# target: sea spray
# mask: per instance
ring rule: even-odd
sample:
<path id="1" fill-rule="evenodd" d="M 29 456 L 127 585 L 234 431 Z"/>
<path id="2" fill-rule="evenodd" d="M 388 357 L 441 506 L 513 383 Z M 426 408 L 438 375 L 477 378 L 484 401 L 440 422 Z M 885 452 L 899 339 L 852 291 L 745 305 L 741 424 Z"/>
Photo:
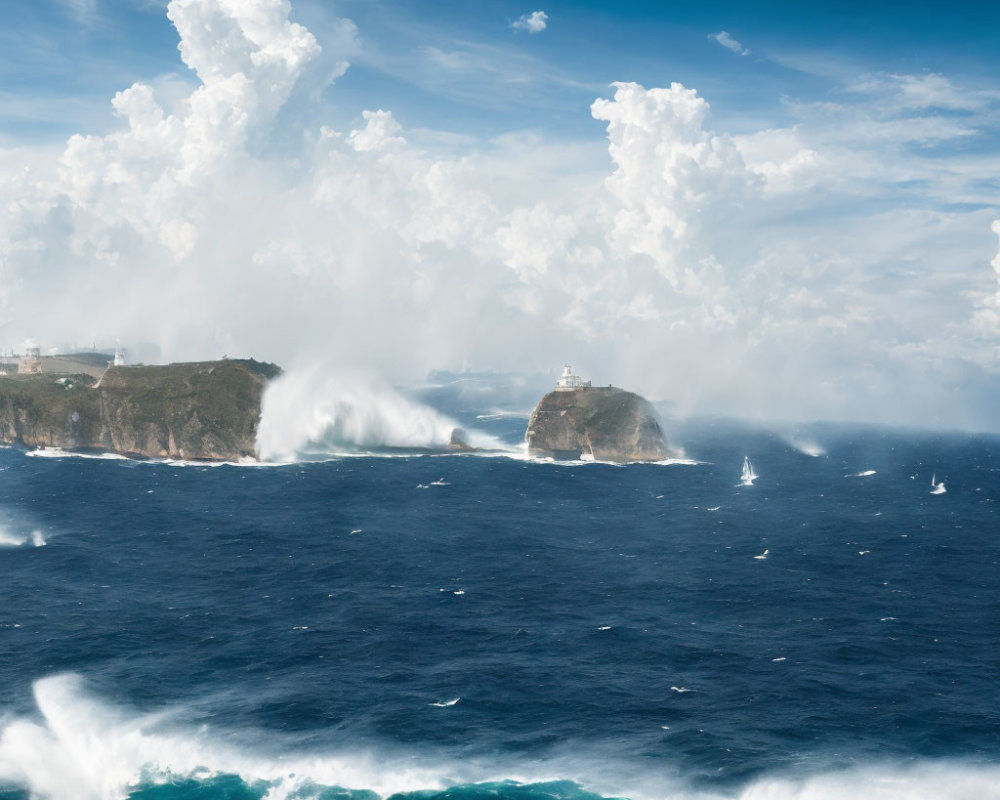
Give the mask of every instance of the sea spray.
<path id="1" fill-rule="evenodd" d="M 322 754 L 294 751 L 292 740 L 276 747 L 277 735 L 256 736 L 256 744 L 269 743 L 267 751 L 258 749 L 251 734 L 232 731 L 216 734 L 205 725 L 185 725 L 181 720 L 186 711 L 181 707 L 156 713 L 144 713 L 111 705 L 88 692 L 79 674 L 61 674 L 35 681 L 33 694 L 41 719 L 5 716 L 0 724 L 0 790 L 12 784 L 30 789 L 32 796 L 54 800 L 118 800 L 140 785 L 190 779 L 207 782 L 218 775 L 236 775 L 248 782 L 264 781 L 295 796 L 302 785 L 369 789 L 384 797 L 398 792 L 442 788 L 438 772 L 363 753 Z"/>
<path id="2" fill-rule="evenodd" d="M 47 544 L 43 531 L 28 520 L 0 508 L 0 547 L 18 547 L 29 545 L 37 548 Z"/>
<path id="3" fill-rule="evenodd" d="M 355 373 L 338 373 L 321 364 L 314 365 L 291 370 L 271 383 L 264 396 L 257 444 L 260 457 L 265 460 L 278 461 L 294 460 L 298 455 L 331 453 L 382 448 L 446 448 L 458 423 L 437 411 L 408 398 L 382 380 Z M 495 437 L 469 430 L 467 434 L 468 444 L 475 447 L 503 448 Z"/>
<path id="4" fill-rule="evenodd" d="M 88 692 L 79 675 L 63 674 L 36 681 L 33 688 L 40 719 L 7 714 L 0 723 L 0 791 L 13 785 L 45 800 L 120 800 L 170 785 L 178 794 L 158 792 L 154 795 L 211 798 L 262 796 L 273 800 L 338 798 L 364 800 L 390 796 L 406 800 L 599 800 L 605 797 L 692 800 L 840 800 L 859 796 L 880 800 L 904 797 L 914 800 L 997 800 L 1000 767 L 947 759 L 923 759 L 907 763 L 867 763 L 840 770 L 835 763 L 816 763 L 812 769 L 791 766 L 779 773 L 765 773 L 726 789 L 701 786 L 661 764 L 657 768 L 619 757 L 597 742 L 557 747 L 542 757 L 491 763 L 477 759 L 384 752 L 307 752 L 296 746 L 295 738 L 273 733 L 218 730 L 184 721 L 185 708 L 149 713 L 114 706 Z"/>

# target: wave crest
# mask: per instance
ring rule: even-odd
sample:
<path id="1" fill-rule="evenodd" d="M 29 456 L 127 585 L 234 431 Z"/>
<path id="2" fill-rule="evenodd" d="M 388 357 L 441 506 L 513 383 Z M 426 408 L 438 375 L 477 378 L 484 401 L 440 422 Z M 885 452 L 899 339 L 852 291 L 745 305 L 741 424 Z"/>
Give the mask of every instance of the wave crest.
<path id="1" fill-rule="evenodd" d="M 352 450 L 386 448 L 442 449 L 448 446 L 458 425 L 456 421 L 433 409 L 408 398 L 386 383 L 364 375 L 332 372 L 321 364 L 288 372 L 271 383 L 265 392 L 257 441 L 260 458 L 271 461 L 288 461 L 307 454 L 334 454 Z M 469 445 L 482 448 L 504 448 L 499 439 L 471 430 L 467 435 Z"/>
<path id="2" fill-rule="evenodd" d="M 628 761 L 567 743 L 565 751 L 525 763 L 479 764 L 464 754 L 456 759 L 432 760 L 390 753 L 309 753 L 297 748 L 294 740 L 262 732 L 215 731 L 183 720 L 184 708 L 147 714 L 111 705 L 88 693 L 79 675 L 65 674 L 37 680 L 32 688 L 40 718 L 5 714 L 0 723 L 0 790 L 13 784 L 44 800 L 115 800 L 152 797 L 263 797 L 267 800 L 371 800 L 392 795 L 401 800 L 598 800 L 608 797 L 629 797 L 635 800 L 722 800 L 847 800 L 855 796 L 873 800 L 955 800 L 1000 798 L 1000 766 L 952 761 L 921 760 L 909 765 L 875 764 L 797 774 L 764 775 L 728 791 L 701 789 L 671 774 L 669 765 Z"/>

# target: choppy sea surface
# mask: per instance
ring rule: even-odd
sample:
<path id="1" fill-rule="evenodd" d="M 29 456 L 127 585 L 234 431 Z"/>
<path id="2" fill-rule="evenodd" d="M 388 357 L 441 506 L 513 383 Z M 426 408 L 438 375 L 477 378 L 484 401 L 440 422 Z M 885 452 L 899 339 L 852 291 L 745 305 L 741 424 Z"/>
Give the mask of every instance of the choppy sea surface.
<path id="1" fill-rule="evenodd" d="M 671 430 L 688 461 L 653 465 L 560 464 L 503 456 L 360 455 L 263 467 L 168 464 L 0 451 L 0 787 L 1 798 L 200 800 L 266 798 L 465 800 L 592 800 L 596 798 L 1000 798 L 1000 437 L 819 425 L 792 436 L 732 423 L 703 422 Z M 511 443 L 523 435 L 524 418 L 487 416 L 477 423 Z M 740 484 L 746 454 L 759 475 L 751 487 Z"/>

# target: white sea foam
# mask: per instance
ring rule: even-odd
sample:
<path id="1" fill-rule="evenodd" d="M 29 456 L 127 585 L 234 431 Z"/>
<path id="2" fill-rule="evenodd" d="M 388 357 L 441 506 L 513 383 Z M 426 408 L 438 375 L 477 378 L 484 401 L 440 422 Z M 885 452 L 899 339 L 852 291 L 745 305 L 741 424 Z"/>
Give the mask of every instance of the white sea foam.
<path id="1" fill-rule="evenodd" d="M 458 423 L 437 411 L 407 398 L 386 383 L 364 375 L 336 373 L 321 363 L 291 370 L 271 383 L 264 395 L 257 444 L 262 460 L 289 461 L 308 453 L 337 453 L 353 449 L 370 450 L 374 448 L 446 448 Z M 467 431 L 467 443 L 475 448 L 506 449 L 501 441 L 490 435 L 474 431 Z"/>
<path id="2" fill-rule="evenodd" d="M 528 455 L 526 451 L 520 454 L 513 452 L 504 454 L 505 456 L 534 463 L 564 466 L 590 466 L 597 465 L 617 467 L 624 467 L 632 465 L 611 461 L 606 461 L 590 458 L 572 459 L 556 459 L 549 457 Z M 653 462 L 632 462 L 636 464 L 641 464 L 657 466 L 696 466 L 705 464 L 705 462 L 684 458 L 671 458 Z"/>
<path id="3" fill-rule="evenodd" d="M 860 472 L 848 474 L 844 477 L 868 477 L 877 474 L 876 470 L 869 469 Z"/>
<path id="4" fill-rule="evenodd" d="M 368 788 L 382 795 L 421 788 L 439 789 L 444 785 L 439 770 L 404 765 L 366 753 L 326 755 L 264 751 L 223 743 L 232 732 L 215 736 L 207 727 L 185 727 L 177 722 L 177 713 L 140 714 L 108 706 L 89 695 L 76 675 L 60 675 L 36 681 L 33 692 L 41 719 L 5 717 L 0 735 L 0 781 L 27 787 L 35 797 L 51 800 L 121 800 L 140 779 L 237 774 L 245 780 L 266 780 L 291 793 L 303 784 Z"/>
<path id="5" fill-rule="evenodd" d="M 649 800 L 846 800 L 859 796 L 871 800 L 1000 800 L 1000 766 L 947 761 L 918 761 L 909 765 L 873 764 L 847 769 L 818 768 L 762 775 L 743 787 L 725 791 L 697 790 L 666 763 L 640 763 L 615 756 L 606 746 L 569 742 L 543 756 L 523 762 L 437 756 L 430 754 L 347 750 L 304 752 L 295 739 L 271 732 L 216 730 L 206 725 L 184 724 L 182 707 L 150 714 L 114 707 L 89 694 L 78 676 L 62 675 L 38 680 L 33 687 L 38 716 L 0 716 L 0 782 L 24 787 L 38 800 L 120 800 L 142 783 L 233 774 L 248 782 L 267 781 L 267 800 L 315 797 L 316 787 L 329 786 L 371 790 L 384 797 L 399 792 L 442 789 L 460 784 L 504 780 L 530 784 L 567 778 L 600 795 Z M 443 709 L 457 704 L 461 697 L 429 704 Z"/>
<path id="6" fill-rule="evenodd" d="M 32 457 L 55 458 L 72 458 L 106 460 L 128 460 L 128 457 L 120 454 L 108 452 L 83 452 L 69 451 L 56 447 L 42 447 L 26 451 L 25 455 Z"/>
<path id="7" fill-rule="evenodd" d="M 867 800 L 993 800 L 1000 797 L 1000 769 L 996 766 L 976 765 L 948 762 L 920 762 L 912 766 L 874 765 L 840 771 L 833 771 L 807 776 L 764 777 L 757 780 L 739 795 L 739 800 L 847 800 L 861 796 Z"/>

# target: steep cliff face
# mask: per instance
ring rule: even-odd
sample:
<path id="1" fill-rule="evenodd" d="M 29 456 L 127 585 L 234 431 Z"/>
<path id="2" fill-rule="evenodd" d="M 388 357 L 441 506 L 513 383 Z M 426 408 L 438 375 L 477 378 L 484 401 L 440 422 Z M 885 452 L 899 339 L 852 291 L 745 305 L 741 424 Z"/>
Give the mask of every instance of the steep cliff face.
<path id="1" fill-rule="evenodd" d="M 95 387 L 90 376 L 31 375 L 0 378 L 0 441 L 28 446 L 51 446 L 77 450 L 96 449 L 143 457 L 218 460 L 233 460 L 256 456 L 256 436 L 260 415 L 262 394 L 267 381 L 280 373 L 279 367 L 250 360 L 229 360 L 156 366 L 111 367 Z"/>
<path id="2" fill-rule="evenodd" d="M 544 396 L 532 413 L 526 434 L 529 451 L 532 455 L 565 459 L 576 459 L 593 455 L 596 460 L 623 463 L 641 461 L 659 461 L 671 456 L 654 409 L 648 401 L 636 394 L 615 388 L 587 388 L 553 391 Z"/>

